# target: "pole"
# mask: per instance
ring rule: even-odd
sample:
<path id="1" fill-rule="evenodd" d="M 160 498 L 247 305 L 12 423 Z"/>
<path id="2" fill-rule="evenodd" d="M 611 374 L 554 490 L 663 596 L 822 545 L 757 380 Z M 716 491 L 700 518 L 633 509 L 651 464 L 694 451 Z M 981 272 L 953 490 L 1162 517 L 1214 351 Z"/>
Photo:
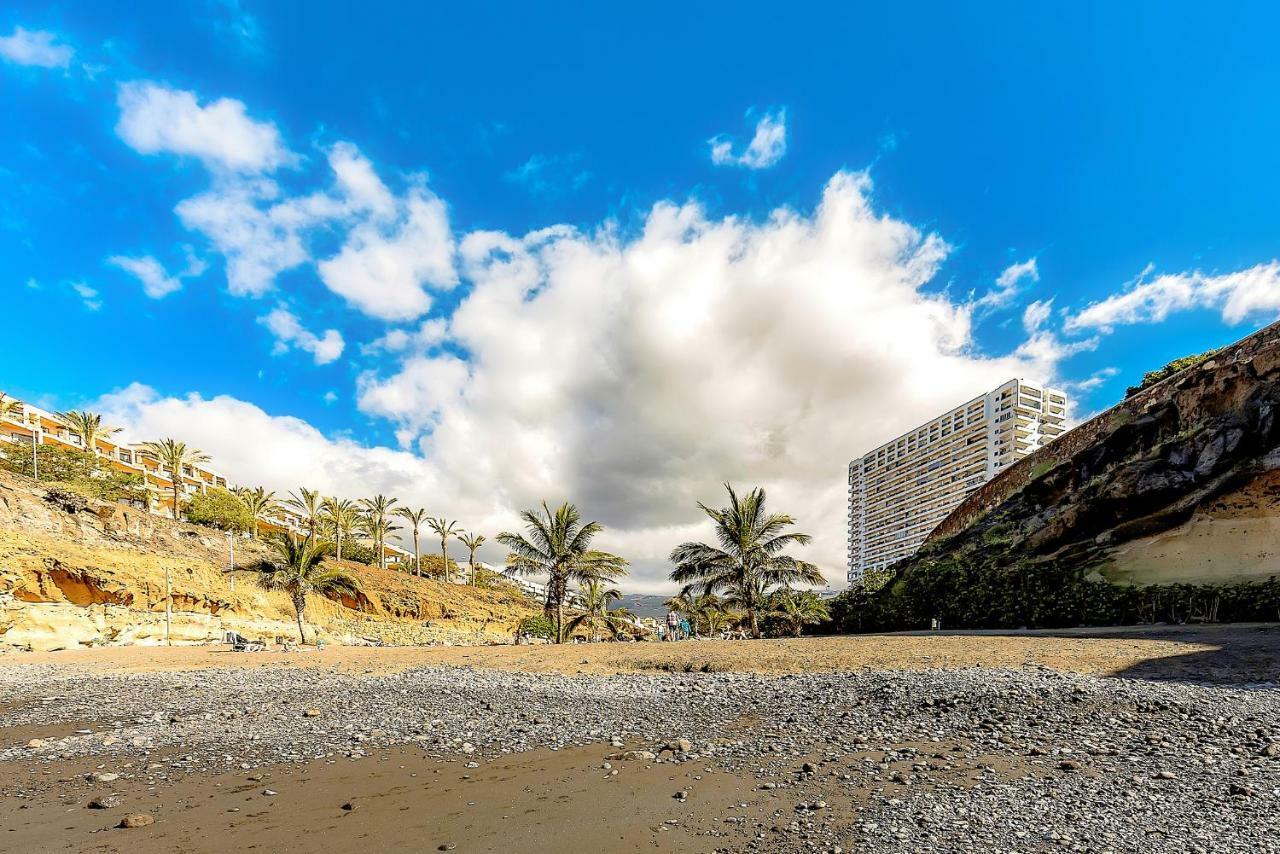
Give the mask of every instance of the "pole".
<path id="1" fill-rule="evenodd" d="M 170 567 L 166 564 L 165 571 L 165 585 L 166 591 L 165 604 L 165 640 L 166 646 L 171 646 L 171 572 Z"/>
<path id="2" fill-rule="evenodd" d="M 234 594 L 235 587 L 234 564 L 234 532 L 228 531 L 229 547 L 229 571 L 230 591 Z"/>
<path id="3" fill-rule="evenodd" d="M 33 444 L 33 479 L 38 482 L 39 477 L 38 468 L 38 458 L 37 449 L 41 439 L 40 428 L 38 421 L 32 428 Z"/>

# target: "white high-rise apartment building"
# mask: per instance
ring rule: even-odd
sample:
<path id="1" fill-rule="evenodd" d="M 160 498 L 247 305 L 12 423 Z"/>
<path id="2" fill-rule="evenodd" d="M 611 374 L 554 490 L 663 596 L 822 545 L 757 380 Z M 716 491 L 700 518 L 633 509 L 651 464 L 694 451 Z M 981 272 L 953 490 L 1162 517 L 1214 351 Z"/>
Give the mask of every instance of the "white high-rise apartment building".
<path id="1" fill-rule="evenodd" d="M 1014 379 L 955 408 L 852 461 L 849 466 L 849 530 L 848 579 L 851 585 L 861 579 L 866 571 L 884 568 L 914 553 L 928 535 L 962 500 L 992 477 L 1063 432 L 1067 400 L 1063 392 L 1034 383 Z"/>

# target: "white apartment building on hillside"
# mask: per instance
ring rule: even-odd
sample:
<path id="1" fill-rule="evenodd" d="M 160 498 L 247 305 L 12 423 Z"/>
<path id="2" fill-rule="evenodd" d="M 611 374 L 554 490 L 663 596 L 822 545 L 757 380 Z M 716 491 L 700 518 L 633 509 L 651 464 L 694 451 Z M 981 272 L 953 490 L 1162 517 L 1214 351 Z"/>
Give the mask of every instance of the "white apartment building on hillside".
<path id="1" fill-rule="evenodd" d="M 886 567 L 914 553 L 929 534 L 965 497 L 1016 461 L 1060 435 L 1065 429 L 1067 399 L 1064 392 L 1013 378 L 1002 385 L 955 408 L 852 461 L 849 466 L 849 527 L 848 580 L 851 585 L 861 580 L 865 572 Z"/>

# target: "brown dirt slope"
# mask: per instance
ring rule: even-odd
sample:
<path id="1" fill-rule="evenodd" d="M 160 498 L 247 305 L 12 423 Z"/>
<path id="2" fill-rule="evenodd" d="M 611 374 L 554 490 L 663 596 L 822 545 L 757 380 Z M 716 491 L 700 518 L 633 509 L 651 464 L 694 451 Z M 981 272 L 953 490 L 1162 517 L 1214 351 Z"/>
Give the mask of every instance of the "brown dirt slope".
<path id="1" fill-rule="evenodd" d="M 67 513 L 44 501 L 44 491 L 26 479 L 0 472 L 0 645 L 50 649 L 108 644 L 152 644 L 164 641 L 165 571 L 170 575 L 173 593 L 172 639 L 176 643 L 198 643 L 220 639 L 224 630 L 235 630 L 251 637 L 297 639 L 292 607 L 285 595 L 261 591 L 246 574 L 228 575 L 230 541 L 226 534 L 199 526 L 179 524 L 118 505 L 101 503 L 79 513 Z M 512 588 L 482 589 L 416 578 L 401 572 L 344 562 L 360 580 L 363 594 L 340 601 L 314 597 L 308 602 L 307 624 L 332 643 L 486 643 L 509 638 L 520 619 L 536 611 L 536 605 Z M 236 563 L 244 563 L 267 554 L 262 544 L 236 539 Z"/>

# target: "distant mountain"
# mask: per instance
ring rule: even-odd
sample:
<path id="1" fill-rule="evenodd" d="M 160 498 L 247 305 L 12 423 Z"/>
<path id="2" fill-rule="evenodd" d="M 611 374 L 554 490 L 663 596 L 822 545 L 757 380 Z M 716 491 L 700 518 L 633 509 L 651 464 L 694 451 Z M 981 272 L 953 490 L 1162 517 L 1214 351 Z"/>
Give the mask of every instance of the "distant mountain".
<path id="1" fill-rule="evenodd" d="M 664 617 L 667 612 L 664 602 L 671 597 L 662 595 L 626 594 L 612 607 L 619 608 L 627 608 L 639 617 Z"/>

